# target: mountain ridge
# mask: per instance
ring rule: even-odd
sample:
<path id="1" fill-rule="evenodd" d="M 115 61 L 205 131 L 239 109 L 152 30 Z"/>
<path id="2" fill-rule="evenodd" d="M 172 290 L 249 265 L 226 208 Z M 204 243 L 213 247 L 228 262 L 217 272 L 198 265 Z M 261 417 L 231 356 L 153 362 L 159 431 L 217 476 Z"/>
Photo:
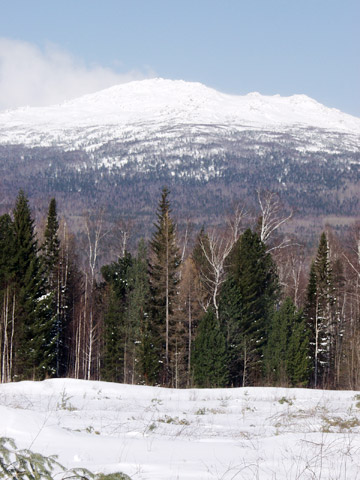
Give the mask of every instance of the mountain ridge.
<path id="1" fill-rule="evenodd" d="M 9 125 L 13 129 L 19 127 L 43 128 L 45 135 L 52 127 L 87 127 L 97 125 L 109 126 L 114 125 L 126 126 L 133 123 L 150 122 L 163 119 L 165 123 L 171 120 L 180 123 L 220 124 L 237 128 L 251 127 L 258 128 L 269 127 L 309 126 L 360 135 L 360 119 L 344 113 L 339 110 L 327 107 L 305 95 L 301 94 L 284 97 L 278 95 L 268 96 L 253 92 L 243 96 L 225 94 L 195 82 L 185 82 L 181 80 L 158 79 L 136 81 L 118 85 L 59 104 L 46 107 L 25 107 L 0 113 L 0 132 L 4 132 Z"/>

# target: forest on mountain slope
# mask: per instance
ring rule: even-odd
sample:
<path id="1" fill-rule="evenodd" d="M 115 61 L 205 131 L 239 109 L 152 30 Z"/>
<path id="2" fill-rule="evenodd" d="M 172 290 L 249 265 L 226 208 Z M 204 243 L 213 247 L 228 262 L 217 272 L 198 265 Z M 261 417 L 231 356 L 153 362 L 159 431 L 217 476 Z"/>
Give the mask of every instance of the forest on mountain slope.
<path id="1" fill-rule="evenodd" d="M 50 198 L 55 196 L 60 210 L 75 234 L 80 230 L 78 222 L 84 211 L 103 207 L 113 222 L 119 217 L 136 222 L 137 229 L 132 238 L 137 242 L 142 236 L 150 236 L 152 229 L 153 216 L 158 201 L 159 191 L 163 185 L 168 185 L 172 193 L 172 206 L 178 224 L 184 224 L 188 218 L 198 229 L 203 225 L 222 223 L 223 213 L 235 199 L 242 200 L 248 207 L 256 210 L 257 200 L 255 192 L 259 189 L 266 189 L 278 193 L 285 204 L 296 212 L 297 224 L 292 222 L 292 229 L 301 236 L 303 242 L 312 241 L 314 233 L 321 233 L 315 229 L 330 221 L 332 225 L 350 225 L 357 217 L 359 209 L 358 186 L 360 179 L 360 158 L 358 152 L 329 153 L 313 152 L 302 153 L 292 146 L 286 138 L 282 143 L 269 143 L 260 156 L 254 149 L 254 145 L 246 149 L 241 139 L 229 149 L 216 144 L 217 149 L 225 148 L 224 155 L 210 154 L 205 150 L 195 155 L 179 158 L 168 153 L 146 153 L 147 161 L 140 165 L 134 160 L 120 166 L 105 167 L 102 163 L 102 158 L 128 158 L 129 153 L 122 144 L 105 145 L 96 155 L 77 150 L 66 152 L 54 147 L 42 148 L 31 148 L 20 146 L 0 146 L 0 170 L 2 177 L 2 205 L 9 210 L 13 208 L 16 192 L 22 189 L 27 192 L 37 218 L 41 218 Z M 212 176 L 205 178 L 211 170 Z M 319 217 L 326 219 L 319 223 Z"/>

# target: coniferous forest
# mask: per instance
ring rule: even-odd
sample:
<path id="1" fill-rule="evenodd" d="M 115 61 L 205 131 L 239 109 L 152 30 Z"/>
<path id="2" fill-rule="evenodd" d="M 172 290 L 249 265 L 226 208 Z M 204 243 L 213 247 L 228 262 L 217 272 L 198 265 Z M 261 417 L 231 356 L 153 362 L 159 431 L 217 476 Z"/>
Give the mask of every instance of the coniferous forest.
<path id="1" fill-rule="evenodd" d="M 153 221 L 152 237 L 148 240 L 141 239 L 135 249 L 128 249 L 129 231 L 124 227 L 111 246 L 108 241 L 108 227 L 101 216 L 86 216 L 81 242 L 69 229 L 57 209 L 56 200 L 52 199 L 42 221 L 36 226 L 27 196 L 20 190 L 12 212 L 0 216 L 0 372 L 1 382 L 61 377 L 174 387 L 232 387 L 260 385 L 360 389 L 360 224 L 355 224 L 340 238 L 329 228 L 325 229 L 313 250 L 306 249 L 300 239 L 285 235 L 282 228 L 292 215 L 284 213 L 278 197 L 270 192 L 259 193 L 259 213 L 250 219 L 245 205 L 236 205 L 229 216 L 214 227 L 204 227 L 196 233 L 189 223 L 179 232 L 171 207 L 169 191 L 163 187 Z M 110 252 L 116 248 L 116 261 L 100 264 L 101 251 Z"/>

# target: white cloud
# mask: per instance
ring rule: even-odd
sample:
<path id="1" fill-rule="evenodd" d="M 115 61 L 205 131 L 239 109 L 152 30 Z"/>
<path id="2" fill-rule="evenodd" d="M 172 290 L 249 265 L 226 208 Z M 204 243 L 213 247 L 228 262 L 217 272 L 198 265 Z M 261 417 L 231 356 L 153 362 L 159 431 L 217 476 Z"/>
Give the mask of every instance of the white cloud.
<path id="1" fill-rule="evenodd" d="M 137 71 L 132 71 L 120 74 L 110 69 L 98 65 L 88 66 L 57 46 L 49 45 L 42 49 L 30 43 L 0 37 L 0 110 L 22 106 L 43 106 L 57 103 L 121 83 L 144 78 L 154 74 Z"/>

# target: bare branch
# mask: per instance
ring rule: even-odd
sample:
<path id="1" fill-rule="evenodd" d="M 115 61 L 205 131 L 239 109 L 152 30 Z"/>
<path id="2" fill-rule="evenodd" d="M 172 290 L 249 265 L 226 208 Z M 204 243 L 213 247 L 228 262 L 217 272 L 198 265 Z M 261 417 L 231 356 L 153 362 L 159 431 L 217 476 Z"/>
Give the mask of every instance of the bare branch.
<path id="1" fill-rule="evenodd" d="M 350 260 L 344 252 L 343 255 L 345 259 L 346 259 L 349 265 L 356 273 L 359 277 L 360 279 L 360 272 L 354 265 Z M 360 256 L 359 255 L 359 260 L 360 260 Z M 359 262 L 360 265 L 360 261 Z"/>
<path id="2" fill-rule="evenodd" d="M 293 215 L 293 210 L 291 210 L 290 214 L 284 216 L 283 207 L 280 201 L 279 197 L 276 193 L 267 191 L 263 192 L 257 189 L 258 200 L 261 212 L 260 222 L 260 235 L 261 241 L 267 244 L 270 238 L 274 233 L 277 230 L 285 223 L 291 219 Z M 285 244 L 280 247 L 272 247 L 272 250 L 279 248 L 285 248 Z"/>

